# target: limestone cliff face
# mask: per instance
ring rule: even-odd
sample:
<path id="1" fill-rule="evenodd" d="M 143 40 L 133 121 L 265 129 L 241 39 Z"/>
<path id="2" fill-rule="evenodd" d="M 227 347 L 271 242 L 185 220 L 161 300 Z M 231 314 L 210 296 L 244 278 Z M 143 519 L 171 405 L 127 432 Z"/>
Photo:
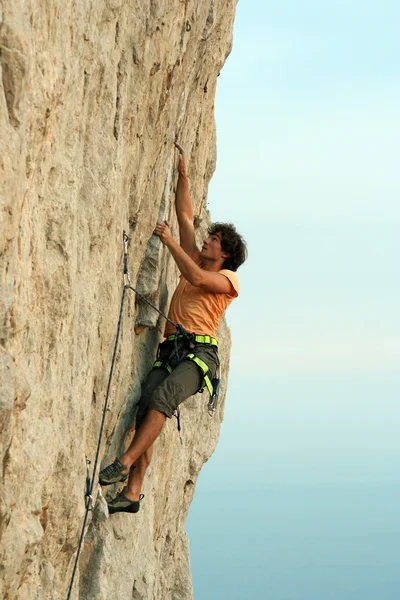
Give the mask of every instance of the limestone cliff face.
<path id="1" fill-rule="evenodd" d="M 152 231 L 157 220 L 170 219 L 176 232 L 173 203 L 177 156 L 172 145 L 176 135 L 186 150 L 199 237 L 207 221 L 206 202 L 207 186 L 215 165 L 215 135 L 213 107 L 217 76 L 230 49 L 236 0 L 45 0 L 7 0 L 0 2 L 0 176 L 1 186 L 0 409 L 2 469 L 0 598 L 24 600 L 65 598 L 84 514 L 85 458 L 94 459 L 114 342 L 122 287 L 122 231 L 130 236 L 129 259 L 131 279 L 148 297 L 165 310 L 177 280 L 176 267 Z M 183 446 L 179 442 L 175 420 L 169 420 L 158 441 L 143 492 L 146 496 L 139 515 L 108 515 L 99 489 L 94 489 L 96 506 L 90 518 L 72 597 L 83 599 L 186 600 L 193 597 L 187 540 L 184 525 L 200 468 L 212 452 L 218 439 L 225 389 L 222 385 L 221 404 L 214 420 L 207 415 L 205 394 L 190 399 L 182 408 Z M 151 365 L 164 322 L 128 294 L 101 454 L 104 466 L 130 440 L 132 420 L 144 375 Z M 229 334 L 224 323 L 220 329 L 222 368 L 228 370 Z"/>

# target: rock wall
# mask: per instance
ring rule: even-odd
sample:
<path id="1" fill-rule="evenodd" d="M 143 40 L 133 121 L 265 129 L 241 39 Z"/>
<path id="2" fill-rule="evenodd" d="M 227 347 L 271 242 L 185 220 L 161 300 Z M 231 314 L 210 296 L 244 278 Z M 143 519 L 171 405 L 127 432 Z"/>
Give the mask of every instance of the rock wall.
<path id="1" fill-rule="evenodd" d="M 177 173 L 173 140 L 178 137 L 187 154 L 198 237 L 202 237 L 208 217 L 206 209 L 207 186 L 215 166 L 215 133 L 213 107 L 217 76 L 230 50 L 236 0 L 6 0 L 0 2 L 0 174 L 1 190 L 0 405 L 2 476 L 1 487 L 1 562 L 0 597 L 6 600 L 65 599 L 85 510 L 86 457 L 94 460 L 114 342 L 123 283 L 122 270 L 122 230 L 128 232 L 130 279 L 153 301 L 165 310 L 178 277 L 174 262 L 151 233 L 157 221 L 168 217 L 177 233 L 173 202 Z M 83 599 L 186 600 L 193 597 L 185 523 L 199 471 L 217 444 L 226 386 L 222 387 L 218 416 L 210 420 L 206 410 L 206 398 L 199 395 L 187 401 L 182 409 L 183 445 L 179 443 L 175 420 L 169 420 L 156 444 L 154 458 L 145 482 L 145 500 L 138 515 L 117 514 L 109 518 L 100 489 L 94 489 L 96 505 L 90 517 L 72 597 Z M 153 360 L 164 322 L 128 293 L 101 453 L 103 466 L 128 443 L 141 383 Z M 223 372 L 228 373 L 229 332 L 222 322 L 220 336 Z"/>

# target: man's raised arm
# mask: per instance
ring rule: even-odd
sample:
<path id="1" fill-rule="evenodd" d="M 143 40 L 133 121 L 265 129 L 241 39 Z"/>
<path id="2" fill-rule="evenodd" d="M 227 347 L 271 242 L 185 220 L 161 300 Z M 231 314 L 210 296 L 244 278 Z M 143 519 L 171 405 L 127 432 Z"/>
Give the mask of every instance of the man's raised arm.
<path id="1" fill-rule="evenodd" d="M 178 168 L 179 174 L 176 192 L 175 203 L 176 212 L 179 226 L 180 244 L 183 249 L 191 258 L 198 250 L 196 246 L 195 235 L 193 220 L 193 212 L 189 190 L 189 184 L 186 171 L 186 162 L 183 153 L 182 147 L 177 143 L 175 144 L 179 151 L 179 157 Z"/>

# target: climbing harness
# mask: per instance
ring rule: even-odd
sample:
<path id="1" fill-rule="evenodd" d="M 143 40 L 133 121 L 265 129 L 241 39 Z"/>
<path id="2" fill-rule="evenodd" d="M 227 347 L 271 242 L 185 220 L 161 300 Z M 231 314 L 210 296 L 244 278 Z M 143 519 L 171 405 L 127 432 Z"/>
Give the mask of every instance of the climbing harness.
<path id="1" fill-rule="evenodd" d="M 209 368 L 205 362 L 192 353 L 188 353 L 185 357 L 185 359 L 192 360 L 200 369 L 203 375 L 203 381 L 199 392 L 202 393 L 206 386 L 211 396 L 213 395 L 213 384 L 208 374 Z M 214 346 L 218 346 L 218 343 L 216 339 L 207 335 L 202 335 L 190 334 L 186 337 L 179 335 L 177 336 L 178 340 L 183 338 L 183 343 L 188 342 L 191 349 L 194 349 L 196 343 L 209 344 Z M 152 368 L 163 368 L 167 370 L 169 374 L 172 373 L 173 369 L 170 364 L 172 354 L 164 361 L 156 360 Z M 177 337 L 175 335 L 171 335 L 166 338 L 166 341 L 171 341 Z"/>
<path id="2" fill-rule="evenodd" d="M 189 353 L 186 358 L 193 361 L 200 369 L 203 374 L 204 378 L 202 383 L 202 387 L 199 391 L 203 391 L 206 386 L 211 396 L 213 392 L 212 384 L 210 378 L 208 374 L 209 369 L 206 363 L 198 357 L 193 354 L 194 353 Z"/>
<path id="3" fill-rule="evenodd" d="M 191 341 L 199 343 L 203 343 L 218 346 L 218 341 L 214 338 L 208 335 L 189 334 L 190 340 Z M 165 341 L 169 341 L 174 340 L 175 336 L 174 334 L 167 337 Z M 181 339 L 182 335 L 178 335 L 178 339 Z"/>
<path id="4" fill-rule="evenodd" d="M 179 361 L 179 343 L 181 339 L 184 343 L 186 340 L 199 341 L 210 337 L 210 341 L 203 341 L 200 343 L 210 343 L 217 346 L 217 340 L 208 336 L 199 336 L 190 333 L 180 324 L 176 323 L 172 320 L 162 311 L 152 303 L 141 293 L 136 288 L 131 285 L 130 276 L 128 268 L 128 244 L 129 238 L 124 230 L 123 235 L 124 254 L 123 257 L 123 263 L 124 285 L 122 293 L 117 329 L 110 370 L 99 435 L 91 479 L 90 480 L 89 467 L 91 461 L 86 458 L 86 489 L 85 493 L 86 503 L 86 510 L 80 536 L 71 579 L 66 600 L 70 600 L 80 554 L 82 548 L 85 531 L 89 513 L 93 508 L 93 491 L 96 472 L 98 464 L 109 398 L 116 359 L 121 327 L 124 304 L 127 290 L 130 289 L 161 316 L 167 321 L 175 327 L 176 333 L 166 339 L 170 340 L 173 339 L 177 358 Z M 196 362 L 203 371 L 205 384 L 212 395 L 213 392 L 206 381 L 207 365 L 198 358 Z M 179 435 L 181 431 L 179 408 L 177 412 L 178 427 Z M 201 363 L 206 367 L 206 372 L 202 368 Z M 214 413 L 209 411 L 210 417 Z M 152 367 L 156 366 L 156 362 Z M 181 436 L 180 440 L 182 444 Z"/>

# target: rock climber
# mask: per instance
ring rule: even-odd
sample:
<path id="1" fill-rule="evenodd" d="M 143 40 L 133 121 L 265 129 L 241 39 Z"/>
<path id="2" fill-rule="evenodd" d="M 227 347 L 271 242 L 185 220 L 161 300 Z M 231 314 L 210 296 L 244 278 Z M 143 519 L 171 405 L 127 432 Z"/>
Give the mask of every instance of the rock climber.
<path id="1" fill-rule="evenodd" d="M 128 449 L 110 465 L 99 472 L 99 483 L 104 486 L 128 480 L 127 487 L 108 504 L 109 513 L 122 512 L 136 513 L 140 509 L 141 490 L 146 470 L 151 460 L 153 443 L 159 435 L 167 417 L 171 418 L 178 407 L 184 400 L 198 392 L 203 387 L 204 371 L 199 365 L 204 365 L 211 380 L 219 367 L 218 349 L 216 334 L 219 321 L 228 306 L 239 293 L 239 281 L 236 272 L 247 256 L 246 244 L 233 225 L 228 223 L 212 223 L 200 251 L 196 246 L 192 207 L 189 190 L 186 163 L 182 147 L 175 143 L 179 151 L 178 168 L 179 173 L 175 199 L 175 208 L 179 226 L 180 244 L 176 242 L 171 233 L 170 225 L 167 221 L 157 224 L 154 233 L 168 249 L 176 263 L 181 274 L 179 283 L 172 298 L 168 315 L 171 320 L 182 325 L 187 332 L 195 332 L 189 337 L 179 336 L 177 345 L 174 326 L 167 321 L 164 333 L 165 341 L 160 344 L 156 364 L 160 366 L 151 370 L 143 386 L 136 419 L 135 435 Z"/>

